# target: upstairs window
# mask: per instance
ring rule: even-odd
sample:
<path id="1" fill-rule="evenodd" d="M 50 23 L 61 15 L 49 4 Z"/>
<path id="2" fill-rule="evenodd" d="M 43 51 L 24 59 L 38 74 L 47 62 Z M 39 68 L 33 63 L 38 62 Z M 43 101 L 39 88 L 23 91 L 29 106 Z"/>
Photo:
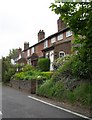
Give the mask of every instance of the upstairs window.
<path id="1" fill-rule="evenodd" d="M 34 47 L 31 48 L 31 52 L 33 55 L 34 51 Z"/>
<path id="2" fill-rule="evenodd" d="M 30 56 L 30 48 L 27 52 L 27 55 Z"/>
<path id="3" fill-rule="evenodd" d="M 56 37 L 52 37 L 54 38 L 51 38 L 51 43 L 57 42 L 56 41 Z"/>
<path id="4" fill-rule="evenodd" d="M 59 58 L 64 57 L 65 56 L 65 52 L 61 51 L 59 53 Z"/>
<path id="5" fill-rule="evenodd" d="M 48 46 L 48 41 L 47 39 L 44 43 L 44 48 L 47 48 Z"/>
<path id="6" fill-rule="evenodd" d="M 68 30 L 70 31 L 66 31 L 66 37 L 70 37 L 72 35 L 72 31 Z"/>
<path id="7" fill-rule="evenodd" d="M 58 41 L 63 39 L 63 34 L 59 34 L 57 37 L 57 39 Z"/>

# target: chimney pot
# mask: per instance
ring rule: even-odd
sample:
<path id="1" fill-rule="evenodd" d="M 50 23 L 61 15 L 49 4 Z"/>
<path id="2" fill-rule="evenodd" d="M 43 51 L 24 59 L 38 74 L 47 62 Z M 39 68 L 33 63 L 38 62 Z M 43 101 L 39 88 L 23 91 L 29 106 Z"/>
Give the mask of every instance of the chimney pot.
<path id="1" fill-rule="evenodd" d="M 58 31 L 59 31 L 67 27 L 67 26 L 61 18 L 59 16 L 59 19 L 57 21 Z"/>
<path id="2" fill-rule="evenodd" d="M 29 48 L 29 42 L 24 42 L 24 50 Z"/>
<path id="3" fill-rule="evenodd" d="M 38 42 L 43 39 L 45 38 L 45 34 L 44 30 L 40 30 L 38 33 Z"/>

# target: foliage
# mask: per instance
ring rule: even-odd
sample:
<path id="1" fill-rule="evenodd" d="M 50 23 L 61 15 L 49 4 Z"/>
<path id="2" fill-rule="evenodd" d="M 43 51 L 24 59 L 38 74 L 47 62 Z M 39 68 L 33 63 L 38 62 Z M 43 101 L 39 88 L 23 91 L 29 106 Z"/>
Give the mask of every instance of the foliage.
<path id="1" fill-rule="evenodd" d="M 55 13 L 60 15 L 60 18 L 64 20 L 70 28 L 73 31 L 75 40 L 74 41 L 74 50 L 77 50 L 78 57 L 77 59 L 78 61 L 74 63 L 76 67 L 75 68 L 78 76 L 78 73 L 80 70 L 81 72 L 81 74 L 79 76 L 81 76 L 86 79 L 87 77 L 88 76 L 91 81 L 92 79 L 92 74 L 91 76 L 92 70 L 92 42 L 91 40 L 92 36 L 91 32 L 92 34 L 92 14 L 91 16 L 92 12 L 92 2 L 86 3 L 87 2 L 82 3 L 84 2 L 64 2 L 62 5 L 62 0 L 60 1 L 56 1 L 56 2 L 51 4 L 51 6 L 50 6 Z M 78 66 L 79 68 L 77 72 L 77 70 Z"/>
<path id="2" fill-rule="evenodd" d="M 25 72 L 27 71 L 31 71 L 34 70 L 32 71 L 36 70 L 34 67 L 28 64 L 26 64 L 23 68 L 24 73 Z"/>
<path id="3" fill-rule="evenodd" d="M 63 81 L 62 77 L 63 79 L 65 77 L 66 78 L 70 76 L 72 76 L 72 64 L 74 60 L 74 56 L 73 56 L 68 60 L 66 60 L 68 61 L 63 64 L 62 63 L 62 67 L 61 65 L 57 70 L 57 71 L 54 72 L 53 76 L 52 76 L 54 81 L 61 81 L 62 80 Z M 60 65 L 62 62 L 61 60 L 61 62 Z"/>
<path id="4" fill-rule="evenodd" d="M 40 73 L 42 72 L 38 70 L 33 67 L 34 66 L 29 65 L 25 65 L 22 70 L 21 72 L 17 72 L 16 74 L 11 77 L 11 81 L 12 79 L 17 80 L 34 80 L 32 79 L 39 80 L 43 80 L 47 79 L 47 77 L 44 73 Z M 44 75 L 43 76 L 43 74 L 44 74 Z"/>
<path id="5" fill-rule="evenodd" d="M 18 55 L 18 49 L 12 49 L 11 51 L 10 49 L 9 55 L 8 55 L 10 59 L 15 59 Z"/>
<path id="6" fill-rule="evenodd" d="M 72 55 L 65 55 L 67 56 L 60 58 L 56 58 L 58 59 L 54 60 L 53 64 L 54 70 L 56 70 L 69 60 L 70 57 L 72 57 Z"/>
<path id="7" fill-rule="evenodd" d="M 2 81 L 5 83 L 9 82 L 11 77 L 16 71 L 16 67 L 10 63 L 12 62 L 11 61 L 9 57 L 5 57 L 7 58 L 3 57 L 2 60 Z"/>
<path id="8" fill-rule="evenodd" d="M 40 58 L 38 61 L 38 69 L 42 71 L 49 71 L 50 67 L 50 59 L 48 58 Z"/>
<path id="9" fill-rule="evenodd" d="M 92 90 L 92 84 L 89 83 L 91 82 L 81 82 L 76 88 L 73 92 L 75 98 L 77 102 L 81 101 L 79 102 L 83 105 L 87 105 L 92 106 L 92 94 L 91 96 Z"/>
<path id="10" fill-rule="evenodd" d="M 52 79 L 48 79 L 50 80 L 47 80 L 38 88 L 37 93 L 40 95 L 47 97 L 52 97 L 53 93 L 54 93 L 53 88 L 53 84 L 54 86 Z"/>
<path id="11" fill-rule="evenodd" d="M 65 83 L 60 82 L 62 81 L 54 82 L 53 79 L 49 79 L 40 86 L 37 91 L 38 95 L 39 95 L 55 99 L 62 101 L 61 100 L 66 102 L 66 101 L 71 103 L 74 104 L 80 103 L 82 105 L 87 106 L 91 107 L 90 106 L 92 102 L 92 98 L 91 94 L 92 90 L 92 84 L 91 84 L 87 82 L 83 81 L 78 84 L 77 85 L 72 91 L 66 88 L 66 87 Z"/>
<path id="12" fill-rule="evenodd" d="M 54 72 L 49 71 L 47 72 L 41 72 L 41 75 L 47 78 L 48 79 L 50 79 L 52 77 L 53 73 Z"/>

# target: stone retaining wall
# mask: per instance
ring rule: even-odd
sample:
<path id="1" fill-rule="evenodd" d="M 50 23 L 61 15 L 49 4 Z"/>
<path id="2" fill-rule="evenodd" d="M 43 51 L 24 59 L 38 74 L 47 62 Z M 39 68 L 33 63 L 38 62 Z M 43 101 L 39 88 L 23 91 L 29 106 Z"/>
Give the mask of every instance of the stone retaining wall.
<path id="1" fill-rule="evenodd" d="M 35 94 L 36 92 L 36 85 L 37 87 L 36 82 L 37 84 L 36 80 L 32 80 L 28 81 L 24 80 L 12 80 L 10 81 L 11 87 L 24 91 L 25 91 L 29 93 Z"/>

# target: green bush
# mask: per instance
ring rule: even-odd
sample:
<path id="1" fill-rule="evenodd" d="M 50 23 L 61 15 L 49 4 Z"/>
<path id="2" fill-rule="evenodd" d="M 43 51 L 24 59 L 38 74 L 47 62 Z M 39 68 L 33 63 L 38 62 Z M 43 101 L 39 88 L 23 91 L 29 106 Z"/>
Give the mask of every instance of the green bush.
<path id="1" fill-rule="evenodd" d="M 54 72 L 49 71 L 47 72 L 41 72 L 41 75 L 47 78 L 48 79 L 50 79 L 52 77 L 53 73 Z"/>
<path id="2" fill-rule="evenodd" d="M 74 90 L 73 92 L 76 100 L 76 102 L 80 102 L 83 106 L 84 105 L 92 106 L 92 93 L 91 95 L 92 91 L 92 84 L 89 83 L 91 82 L 86 82 L 82 81 Z"/>
<path id="3" fill-rule="evenodd" d="M 53 83 L 53 79 L 50 79 L 48 80 L 41 85 L 38 89 L 37 93 L 40 95 L 47 97 L 59 99 L 63 99 L 63 97 L 62 97 L 65 89 L 64 86 L 64 84 L 60 82 L 55 83 L 54 81 Z"/>
<path id="4" fill-rule="evenodd" d="M 57 71 L 55 71 L 52 77 L 53 77 L 54 81 L 62 81 L 64 77 L 67 78 L 68 76 L 72 76 L 72 68 L 71 68 L 73 61 L 73 57 L 70 58 L 70 59 L 57 69 Z"/>
<path id="5" fill-rule="evenodd" d="M 12 79 L 15 80 L 30 80 L 34 79 L 38 80 L 42 80 L 42 81 L 47 79 L 47 77 L 40 72 L 42 71 L 37 70 L 33 67 L 29 65 L 26 65 L 23 69 L 23 71 L 21 72 L 16 73 L 16 74 L 11 77 L 11 81 Z"/>
<path id="6" fill-rule="evenodd" d="M 49 71 L 50 69 L 50 59 L 46 58 L 40 58 L 38 61 L 38 69 L 42 71 Z"/>
<path id="7" fill-rule="evenodd" d="M 54 70 L 56 70 L 68 61 L 73 55 L 65 55 L 67 56 L 60 58 L 56 58 L 58 59 L 54 60 L 53 64 Z"/>
<path id="8" fill-rule="evenodd" d="M 72 103 L 72 104 L 76 102 L 76 97 L 74 95 L 73 91 L 67 90 L 64 92 L 64 97 L 66 101 Z"/>
<path id="9" fill-rule="evenodd" d="M 38 89 L 37 92 L 39 95 L 47 97 L 52 98 L 59 100 L 66 101 L 72 104 L 76 104 L 78 103 L 84 106 L 88 106 L 88 107 L 92 106 L 92 94 L 91 96 L 92 90 L 92 86 L 91 84 L 87 82 L 83 82 L 83 81 L 75 87 L 72 91 L 66 88 L 66 85 L 60 81 L 56 82 L 53 81 L 53 79 L 50 79 L 48 80 L 41 85 Z"/>
<path id="10" fill-rule="evenodd" d="M 2 58 L 2 82 L 4 83 L 8 83 L 10 80 L 12 75 L 14 75 L 16 71 L 16 67 L 15 66 L 11 64 L 10 60 L 7 56 L 7 58 Z"/>
<path id="11" fill-rule="evenodd" d="M 32 71 L 36 69 L 32 66 L 28 64 L 26 64 L 23 68 L 24 73 L 25 72 L 28 71 Z"/>
<path id="12" fill-rule="evenodd" d="M 63 99 L 65 88 L 64 84 L 61 82 L 59 81 L 55 83 L 53 87 L 53 93 L 54 91 L 53 97 L 57 98 L 55 99 L 63 100 L 64 98 Z"/>
<path id="13" fill-rule="evenodd" d="M 40 95 L 47 97 L 52 97 L 54 91 L 53 90 L 53 83 L 52 79 L 48 79 L 50 80 L 47 80 L 38 88 L 37 93 Z"/>
<path id="14" fill-rule="evenodd" d="M 16 73 L 13 78 L 13 79 L 18 80 L 23 80 L 25 76 L 26 75 L 22 72 L 18 72 L 20 73 Z"/>
<path id="15" fill-rule="evenodd" d="M 79 55 L 76 55 L 71 67 L 72 67 L 72 74 L 76 77 L 77 76 L 83 79 L 84 77 L 84 79 L 88 79 L 91 78 L 92 69 L 90 69 L 91 67 L 91 63 L 86 62 L 83 60 L 81 60 Z M 90 64 L 90 66 L 87 65 Z"/>

